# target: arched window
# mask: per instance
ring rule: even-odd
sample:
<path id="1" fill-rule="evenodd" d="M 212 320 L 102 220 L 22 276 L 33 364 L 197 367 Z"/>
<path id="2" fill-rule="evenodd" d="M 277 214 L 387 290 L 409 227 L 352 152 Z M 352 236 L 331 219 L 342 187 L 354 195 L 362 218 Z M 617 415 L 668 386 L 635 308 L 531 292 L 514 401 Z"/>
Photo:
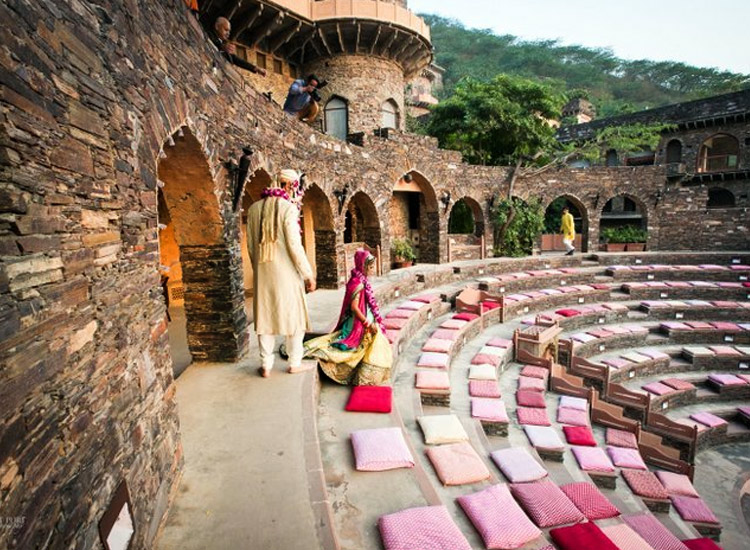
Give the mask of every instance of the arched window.
<path id="1" fill-rule="evenodd" d="M 327 103 L 324 110 L 324 129 L 325 133 L 342 140 L 346 140 L 348 132 L 348 107 L 346 101 L 341 98 L 333 96 Z"/>
<path id="2" fill-rule="evenodd" d="M 399 129 L 399 111 L 398 104 L 392 99 L 387 99 L 381 106 L 381 128 L 388 128 Z"/>
<path id="3" fill-rule="evenodd" d="M 612 149 L 607 151 L 606 156 L 605 162 L 607 167 L 619 166 L 619 160 L 618 155 L 616 150 Z"/>
<path id="4" fill-rule="evenodd" d="M 725 134 L 717 134 L 706 140 L 702 145 L 700 149 L 698 161 L 698 172 L 712 172 L 736 169 L 738 165 L 739 147 L 739 142 L 735 137 Z"/>
<path id="5" fill-rule="evenodd" d="M 670 164 L 674 163 L 678 163 L 682 162 L 682 144 L 678 139 L 673 139 L 668 142 L 666 150 L 666 163 Z"/>
<path id="6" fill-rule="evenodd" d="M 716 208 L 735 207 L 735 198 L 732 192 L 723 188 L 715 187 L 708 190 L 708 197 L 707 208 Z"/>

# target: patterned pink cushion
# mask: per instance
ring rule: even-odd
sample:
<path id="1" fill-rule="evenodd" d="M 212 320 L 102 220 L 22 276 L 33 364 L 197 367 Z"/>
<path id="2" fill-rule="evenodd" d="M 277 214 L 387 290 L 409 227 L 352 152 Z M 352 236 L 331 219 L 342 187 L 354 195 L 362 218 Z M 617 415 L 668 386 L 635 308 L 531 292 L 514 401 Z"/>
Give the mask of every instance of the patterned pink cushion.
<path id="1" fill-rule="evenodd" d="M 426 453 L 436 471 L 439 478 L 444 485 L 448 486 L 475 483 L 491 477 L 489 471 L 470 443 L 466 442 L 457 443 L 428 448 Z"/>
<path id="2" fill-rule="evenodd" d="M 637 449 L 638 446 L 636 437 L 634 433 L 622 430 L 611 428 L 607 428 L 606 433 L 606 441 L 607 445 L 611 445 L 619 447 Z"/>
<path id="3" fill-rule="evenodd" d="M 690 390 L 694 389 L 695 387 L 693 384 L 685 380 L 678 378 L 669 378 L 662 380 L 662 383 L 679 391 Z"/>
<path id="4" fill-rule="evenodd" d="M 557 422 L 574 426 L 589 426 L 589 415 L 587 411 L 569 408 L 558 408 L 557 415 Z"/>
<path id="5" fill-rule="evenodd" d="M 458 497 L 457 500 L 483 539 L 485 547 L 489 549 L 512 549 L 517 548 L 541 536 L 541 531 L 532 523 L 512 497 L 508 486 L 499 484 L 479 492 Z"/>
<path id="6" fill-rule="evenodd" d="M 546 380 L 549 375 L 549 370 L 543 367 L 536 366 L 532 365 L 525 365 L 521 371 L 520 375 L 523 377 L 537 378 L 539 379 Z"/>
<path id="7" fill-rule="evenodd" d="M 542 392 L 546 390 L 546 381 L 542 379 L 524 376 L 519 376 L 518 381 L 518 390 L 530 390 Z"/>
<path id="8" fill-rule="evenodd" d="M 396 427 L 361 430 L 350 433 L 354 451 L 357 471 L 380 471 L 401 468 L 410 468 L 414 466 L 413 458 L 405 441 L 401 429 Z"/>
<path id="9" fill-rule="evenodd" d="M 519 406 L 541 408 L 546 408 L 544 392 L 541 392 L 529 390 L 518 390 L 516 393 L 516 401 Z"/>
<path id="10" fill-rule="evenodd" d="M 669 495 L 659 480 L 653 472 L 647 471 L 622 469 L 622 474 L 632 491 L 637 495 L 646 498 L 659 500 L 663 500 L 667 499 Z"/>
<path id="11" fill-rule="evenodd" d="M 511 484 L 511 490 L 513 495 L 537 526 L 542 528 L 585 521 L 585 518 L 558 486 L 548 479 L 544 479 L 539 481 L 531 483 Z"/>
<path id="12" fill-rule="evenodd" d="M 445 340 L 434 338 L 429 338 L 422 347 L 422 351 L 429 352 L 450 353 L 451 349 L 453 345 L 453 341 L 449 340 Z"/>
<path id="13" fill-rule="evenodd" d="M 446 369 L 449 363 L 449 356 L 443 353 L 427 352 L 423 352 L 418 361 L 417 366 L 421 367 L 425 367 Z"/>
<path id="14" fill-rule="evenodd" d="M 675 389 L 667 385 L 660 382 L 652 382 L 642 386 L 642 388 L 650 393 L 660 396 L 675 392 Z"/>
<path id="15" fill-rule="evenodd" d="M 439 329 L 432 333 L 431 338 L 435 338 L 443 340 L 449 340 L 453 341 L 457 340 L 460 334 L 460 331 L 448 329 Z"/>
<path id="16" fill-rule="evenodd" d="M 450 390 L 450 381 L 448 373 L 444 371 L 418 371 L 416 374 L 416 380 L 415 387 L 418 389 L 427 389 Z"/>
<path id="17" fill-rule="evenodd" d="M 405 326 L 408 322 L 408 319 L 400 318 L 388 317 L 384 319 L 384 326 L 388 329 L 394 329 L 399 330 Z"/>
<path id="18" fill-rule="evenodd" d="M 690 418 L 710 428 L 712 428 L 728 424 L 726 420 L 711 413 L 707 412 L 699 412 L 699 413 L 690 414 Z"/>
<path id="19" fill-rule="evenodd" d="M 512 341 L 507 339 L 503 338 L 496 337 L 489 340 L 486 344 L 487 346 L 498 347 L 506 349 L 512 347 Z"/>
<path id="20" fill-rule="evenodd" d="M 503 360 L 499 356 L 480 353 L 474 356 L 471 361 L 471 364 L 489 364 L 495 367 L 499 366 Z"/>
<path id="21" fill-rule="evenodd" d="M 665 527 L 659 520 L 649 513 L 624 517 L 622 518 L 628 526 L 632 528 L 637 533 L 649 544 L 656 550 L 687 550 L 680 540 Z"/>
<path id="22" fill-rule="evenodd" d="M 633 469 L 638 470 L 648 470 L 638 450 L 612 446 L 607 446 L 607 452 L 616 467 Z"/>
<path id="23" fill-rule="evenodd" d="M 604 472 L 614 472 L 615 468 L 607 455 L 602 448 L 594 447 L 571 447 L 574 455 L 581 469 L 585 471 Z"/>
<path id="24" fill-rule="evenodd" d="M 547 416 L 546 409 L 525 407 L 517 407 L 516 411 L 519 423 L 522 425 L 550 426 L 551 424 Z"/>
<path id="25" fill-rule="evenodd" d="M 560 488 L 573 503 L 584 515 L 589 520 L 595 520 L 609 518 L 619 516 L 620 512 L 599 490 L 593 483 L 585 482 L 578 482 L 561 486 Z"/>
<path id="26" fill-rule="evenodd" d="M 702 498 L 682 496 L 670 496 L 672 503 L 683 520 L 691 522 L 718 524 L 719 521 Z"/>
<path id="27" fill-rule="evenodd" d="M 475 397 L 471 399 L 471 417 L 479 419 L 494 422 L 508 423 L 509 419 L 503 401 L 495 398 L 489 398 Z"/>
<path id="28" fill-rule="evenodd" d="M 665 471 L 657 471 L 656 474 L 658 478 L 670 496 L 679 496 L 698 497 L 700 496 L 687 475 Z"/>
<path id="29" fill-rule="evenodd" d="M 407 319 L 411 317 L 416 313 L 414 310 L 401 309 L 397 309 L 390 312 L 386 315 L 386 318 L 390 318 Z"/>
<path id="30" fill-rule="evenodd" d="M 519 483 L 535 481 L 545 477 L 549 474 L 544 467 L 536 461 L 525 447 L 510 447 L 492 452 L 490 456 L 506 478 L 513 483 Z"/>
<path id="31" fill-rule="evenodd" d="M 600 527 L 601 529 L 608 538 L 621 550 L 655 550 L 646 541 L 626 524 L 618 524 Z"/>
<path id="32" fill-rule="evenodd" d="M 446 329 L 450 329 L 457 330 L 461 329 L 469 323 L 466 321 L 455 319 L 448 319 L 441 324 L 439 328 Z"/>
<path id="33" fill-rule="evenodd" d="M 497 382 L 492 380 L 471 380 L 469 383 L 469 394 L 473 397 L 499 398 L 501 395 Z"/>
<path id="34" fill-rule="evenodd" d="M 384 515 L 379 518 L 378 525 L 385 550 L 403 550 L 417 547 L 421 550 L 472 550 L 471 546 L 452 519 L 450 514 L 445 506 L 430 506 L 403 510 L 392 514 Z"/>
<path id="35" fill-rule="evenodd" d="M 719 385 L 724 386 L 738 386 L 747 384 L 747 382 L 741 378 L 735 375 L 731 374 L 720 374 L 710 374 L 708 378 L 713 382 Z"/>

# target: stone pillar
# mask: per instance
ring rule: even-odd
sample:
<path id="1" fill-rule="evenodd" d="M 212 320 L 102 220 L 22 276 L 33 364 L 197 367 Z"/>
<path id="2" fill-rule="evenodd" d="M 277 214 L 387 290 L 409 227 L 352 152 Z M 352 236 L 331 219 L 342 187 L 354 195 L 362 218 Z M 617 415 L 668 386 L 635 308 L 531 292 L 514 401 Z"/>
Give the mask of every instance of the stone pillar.
<path id="1" fill-rule="evenodd" d="M 317 272 L 317 287 L 322 288 L 334 289 L 338 288 L 337 258 L 336 239 L 336 232 L 333 230 L 322 230 L 315 230 L 315 256 Z"/>
<path id="2" fill-rule="evenodd" d="M 212 246 L 180 246 L 180 256 L 183 267 L 183 276 L 188 344 L 194 361 L 231 362 L 238 360 L 246 351 L 248 342 L 246 329 L 247 321 L 245 314 L 243 280 L 241 261 L 224 245 Z"/>
<path id="3" fill-rule="evenodd" d="M 445 242 L 445 238 L 441 239 L 440 222 L 440 217 L 438 212 L 428 212 L 424 206 L 424 202 L 422 202 L 420 214 L 420 248 L 418 261 L 421 263 L 441 263 L 441 243 Z M 443 251 L 443 256 L 447 257 L 447 251 Z"/>

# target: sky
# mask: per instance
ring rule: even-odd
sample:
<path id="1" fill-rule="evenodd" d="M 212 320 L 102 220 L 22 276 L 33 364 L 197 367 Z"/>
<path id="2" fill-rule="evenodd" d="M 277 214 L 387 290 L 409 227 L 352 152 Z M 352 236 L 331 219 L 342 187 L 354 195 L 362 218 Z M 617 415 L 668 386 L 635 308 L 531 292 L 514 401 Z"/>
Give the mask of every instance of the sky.
<path id="1" fill-rule="evenodd" d="M 559 39 L 563 44 L 610 48 L 616 56 L 626 59 L 647 59 L 659 61 L 679 61 L 701 67 L 712 67 L 750 75 L 750 0 L 632 0 L 625 2 L 610 0 L 408 0 L 408 6 L 414 12 L 435 14 L 457 20 L 469 28 L 489 28 L 498 34 L 511 34 L 527 40 L 548 39 Z"/>

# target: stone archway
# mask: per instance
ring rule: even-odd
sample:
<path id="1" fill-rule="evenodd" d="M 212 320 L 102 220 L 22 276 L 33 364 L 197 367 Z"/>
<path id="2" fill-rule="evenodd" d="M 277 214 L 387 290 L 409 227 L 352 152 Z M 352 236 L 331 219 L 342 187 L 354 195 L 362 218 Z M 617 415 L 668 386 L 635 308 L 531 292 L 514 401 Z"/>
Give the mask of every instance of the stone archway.
<path id="1" fill-rule="evenodd" d="M 464 196 L 453 204 L 448 219 L 449 261 L 458 260 L 479 259 L 483 257 L 482 248 L 485 231 L 484 214 L 480 205 L 476 200 L 468 196 Z"/>
<path id="2" fill-rule="evenodd" d="M 162 188 L 159 193 L 162 203 L 159 207 L 169 222 L 166 226 L 173 235 L 173 241 L 166 247 L 172 256 L 160 260 L 180 264 L 181 281 L 166 282 L 167 289 L 172 285 L 175 293 L 182 296 L 186 323 L 187 346 L 196 361 L 234 361 L 244 352 L 247 342 L 243 293 L 235 270 L 236 262 L 235 254 L 224 235 L 224 225 L 210 168 L 200 143 L 186 126 L 174 136 L 164 146 L 164 154 L 158 162 L 157 171 Z M 163 241 L 166 245 L 171 236 L 167 236 Z M 171 283 L 181 283 L 181 288 Z"/>
<path id="3" fill-rule="evenodd" d="M 316 184 L 312 184 L 306 191 L 303 199 L 301 217 L 302 221 L 303 243 L 309 260 L 316 277 L 316 283 L 319 288 L 338 288 L 338 282 L 336 239 L 331 204 L 322 189 Z"/>
<path id="4" fill-rule="evenodd" d="M 368 246 L 374 253 L 381 245 L 381 228 L 377 209 L 371 198 L 364 191 L 357 191 L 348 202 L 344 214 L 344 251 L 346 261 L 350 263 L 354 250 L 364 245 Z"/>
<path id="5" fill-rule="evenodd" d="M 599 223 L 599 235 L 600 239 L 604 239 L 606 231 L 627 227 L 632 227 L 641 230 L 648 231 L 648 208 L 645 202 L 638 197 L 627 193 L 620 193 L 609 198 L 601 209 Z"/>
<path id="6" fill-rule="evenodd" d="M 441 238 L 440 219 L 437 197 L 433 187 L 424 175 L 412 169 L 399 179 L 394 187 L 390 205 L 391 237 L 410 240 L 414 246 L 418 261 L 422 263 L 440 263 Z"/>
<path id="7" fill-rule="evenodd" d="M 565 250 L 560 232 L 560 227 L 562 208 L 567 206 L 574 219 L 576 235 L 575 246 L 576 250 L 582 252 L 589 252 L 589 213 L 583 202 L 574 195 L 564 194 L 555 198 L 545 206 L 545 226 L 540 248 L 542 252 L 549 251 L 561 251 Z"/>

